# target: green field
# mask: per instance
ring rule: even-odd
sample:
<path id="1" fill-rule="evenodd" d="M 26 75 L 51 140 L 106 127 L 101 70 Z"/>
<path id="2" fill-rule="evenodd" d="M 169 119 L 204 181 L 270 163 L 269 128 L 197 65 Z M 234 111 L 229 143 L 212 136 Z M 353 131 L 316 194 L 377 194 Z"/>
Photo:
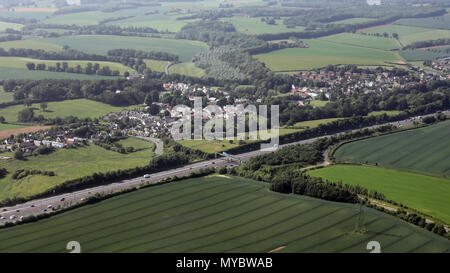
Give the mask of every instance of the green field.
<path id="1" fill-rule="evenodd" d="M 71 36 L 55 38 L 42 39 L 40 41 L 61 46 L 68 45 L 72 48 L 88 53 L 106 55 L 108 50 L 115 49 L 124 48 L 148 51 L 162 51 L 178 55 L 181 61 L 191 61 L 192 57 L 202 51 L 206 51 L 208 48 L 206 44 L 196 41 L 170 39 L 156 38 L 133 37 L 102 35 L 82 35 L 78 36 Z"/>
<path id="2" fill-rule="evenodd" d="M 450 168 L 448 159 L 450 154 L 450 121 L 445 121 L 432 126 L 376 137 L 367 139 L 343 145 L 335 152 L 336 159 L 340 161 L 365 163 L 372 164 L 378 163 L 379 166 L 421 172 L 429 174 L 450 177 Z"/>
<path id="3" fill-rule="evenodd" d="M 328 119 L 323 119 L 307 121 L 298 122 L 294 124 L 294 127 L 315 128 L 319 126 L 319 125 L 324 124 L 330 123 L 337 120 L 341 119 L 343 118 L 330 118 Z"/>
<path id="4" fill-rule="evenodd" d="M 318 39 L 326 41 L 343 45 L 357 46 L 360 47 L 370 48 L 386 50 L 398 49 L 400 47 L 398 42 L 395 39 L 380 37 L 371 36 L 359 34 L 345 33 L 338 34 L 324 37 Z"/>
<path id="5" fill-rule="evenodd" d="M 75 116 L 81 118 L 98 118 L 112 112 L 121 112 L 125 107 L 117 107 L 102 103 L 86 99 L 77 99 L 75 100 L 68 100 L 57 102 L 48 102 L 48 107 L 44 113 L 40 108 L 40 104 L 39 103 L 31 105 L 35 110 L 35 116 L 42 115 L 46 118 L 48 118 Z M 4 116 L 7 122 L 17 122 L 18 114 L 26 106 L 22 105 L 17 105 L 1 109 L 0 110 L 0 116 Z"/>
<path id="6" fill-rule="evenodd" d="M 5 92 L 2 85 L 1 87 L 0 85 L 0 103 L 10 102 L 14 100 L 13 97 L 13 92 Z"/>
<path id="7" fill-rule="evenodd" d="M 426 50 L 420 49 L 413 49 L 401 50 L 399 54 L 406 60 L 409 61 L 416 61 L 433 60 L 439 58 L 446 57 L 450 56 L 450 53 L 445 53 L 445 51 L 443 50 L 450 48 L 450 45 L 449 47 L 445 47 Z"/>
<path id="8" fill-rule="evenodd" d="M 62 51 L 62 46 L 36 40 L 18 40 L 16 41 L 0 42 L 0 47 L 5 49 L 7 50 L 11 48 L 23 48 L 37 50 L 39 49 L 49 51 Z"/>
<path id="9" fill-rule="evenodd" d="M 310 105 L 314 107 L 322 107 L 326 105 L 329 101 L 328 101 L 313 100 L 309 102 Z"/>
<path id="10" fill-rule="evenodd" d="M 294 32 L 300 32 L 304 30 L 304 27 L 297 26 L 294 28 L 288 28 L 282 23 L 283 19 L 276 20 L 276 25 L 270 25 L 264 22 L 261 22 L 261 18 L 248 17 L 240 16 L 234 16 L 230 18 L 224 18 L 220 21 L 228 22 L 232 23 L 239 32 L 250 34 L 260 34 L 271 33 Z"/>
<path id="11" fill-rule="evenodd" d="M 365 210 L 365 225 L 369 232 L 362 235 L 353 234 L 358 209 L 354 205 L 335 203 L 299 196 L 291 196 L 268 192 L 268 184 L 236 178 L 212 177 L 186 180 L 149 188 L 112 198 L 97 204 L 84 207 L 37 222 L 0 230 L 0 252 L 68 252 L 65 247 L 69 241 L 79 241 L 82 253 L 103 252 L 146 252 L 169 253 L 173 252 L 216 253 L 268 252 L 281 247 L 280 252 L 369 252 L 366 248 L 368 242 L 374 240 L 379 241 L 382 247 L 381 252 L 449 252 L 450 241 L 431 233 L 414 227 L 382 213 L 369 209 Z"/>
<path id="12" fill-rule="evenodd" d="M 450 16 L 439 16 L 441 17 L 421 18 L 406 18 L 398 20 L 393 23 L 399 25 L 412 26 L 428 28 L 441 29 L 445 29 L 450 30 Z"/>
<path id="13" fill-rule="evenodd" d="M 402 113 L 402 111 L 392 110 L 390 111 L 374 111 L 369 113 L 368 116 L 377 116 L 385 114 L 389 116 L 392 116 L 397 115 L 401 113 Z"/>
<path id="14" fill-rule="evenodd" d="M 23 128 L 27 127 L 26 126 L 11 124 L 6 124 L 6 123 L 4 124 L 0 123 L 0 131 L 11 130 Z"/>
<path id="15" fill-rule="evenodd" d="M 73 179 L 79 178 L 99 172 L 103 172 L 128 169 L 148 164 L 153 155 L 154 144 L 145 140 L 133 139 L 121 141 L 124 147 L 134 147 L 139 150 L 133 153 L 127 154 L 121 154 L 117 152 L 107 150 L 93 144 L 88 146 L 69 150 L 65 149 L 58 149 L 54 153 L 47 155 L 41 155 L 34 157 L 27 157 L 27 161 L 22 161 L 13 159 L 0 161 L 0 167 L 8 169 L 9 173 L 5 178 L 0 180 L 0 201 L 6 198 L 19 197 L 24 197 L 40 193 L 64 182 Z M 40 175 L 32 175 L 19 180 L 14 180 L 11 175 L 18 169 L 52 171 L 57 175 L 53 177 Z M 145 150 L 143 146 L 147 147 Z"/>
<path id="16" fill-rule="evenodd" d="M 146 59 L 144 61 L 149 68 L 153 71 L 164 72 L 164 69 L 167 63 L 167 61 L 152 60 Z"/>
<path id="17" fill-rule="evenodd" d="M 20 24 L 5 22 L 0 22 L 0 32 L 3 32 L 7 30 L 5 29 L 11 28 L 9 29 L 20 30 L 23 26 L 24 25 Z"/>
<path id="18" fill-rule="evenodd" d="M 403 60 L 394 52 L 340 44 L 317 40 L 304 40 L 308 44 L 310 48 L 292 48 L 279 50 L 254 56 L 263 62 L 273 71 L 283 71 L 310 70 L 316 68 L 324 67 L 330 64 L 345 64 L 368 65 L 382 65 L 386 62 L 397 62 Z"/>
<path id="19" fill-rule="evenodd" d="M 330 22 L 333 24 L 345 24 L 343 25 L 352 24 L 356 24 L 368 22 L 374 21 L 376 19 L 370 18 L 349 18 L 351 19 L 347 19 L 336 21 Z"/>
<path id="20" fill-rule="evenodd" d="M 133 69 L 125 66 L 119 63 L 112 62 L 92 61 L 83 61 L 61 60 L 56 61 L 52 60 L 43 60 L 26 58 L 18 57 L 0 57 L 0 67 L 17 68 L 23 68 L 27 69 L 25 65 L 29 62 L 32 62 L 36 64 L 46 64 L 46 66 L 56 66 L 56 62 L 61 64 L 64 62 L 68 63 L 68 66 L 75 68 L 78 64 L 83 68 L 85 68 L 89 62 L 93 64 L 98 63 L 100 66 L 100 68 L 107 66 L 113 71 L 116 70 L 122 74 L 127 71 L 131 73 L 137 72 Z M 58 73 L 63 73 L 62 71 Z"/>
<path id="21" fill-rule="evenodd" d="M 368 33 L 378 33 L 382 35 L 385 32 L 391 35 L 396 32 L 399 36 L 399 39 L 403 46 L 405 46 L 415 42 L 440 39 L 443 38 L 450 38 L 450 30 L 441 30 L 428 28 L 408 26 L 396 25 L 386 25 L 384 26 L 376 27 L 365 30 L 361 32 Z"/>
<path id="22" fill-rule="evenodd" d="M 450 181 L 449 179 L 430 176 L 397 170 L 375 167 L 348 165 L 336 165 L 328 167 L 314 170 L 307 172 L 310 176 L 321 177 L 330 181 L 341 181 L 345 184 L 359 185 L 371 190 L 375 190 L 384 194 L 387 199 L 396 201 L 434 217 L 450 223 L 450 202 L 447 201 L 450 194 Z"/>
<path id="23" fill-rule="evenodd" d="M 196 67 L 194 63 L 178 63 L 180 64 L 175 64 L 169 67 L 169 74 L 179 74 L 194 77 L 202 77 L 205 75 L 205 71 L 202 69 L 198 67 Z"/>

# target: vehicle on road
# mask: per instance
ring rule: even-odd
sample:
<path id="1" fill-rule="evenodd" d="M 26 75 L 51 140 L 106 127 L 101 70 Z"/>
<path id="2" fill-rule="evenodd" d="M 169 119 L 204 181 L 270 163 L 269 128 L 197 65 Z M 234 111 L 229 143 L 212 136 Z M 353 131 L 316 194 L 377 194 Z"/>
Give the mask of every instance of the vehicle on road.
<path id="1" fill-rule="evenodd" d="M 11 220 L 13 220 L 17 217 L 15 215 L 11 215 L 9 218 Z"/>
<path id="2" fill-rule="evenodd" d="M 150 176 L 151 175 L 147 174 L 145 175 L 144 176 L 145 180 L 146 179 L 150 178 Z"/>
<path id="3" fill-rule="evenodd" d="M 61 202 L 66 200 L 64 199 L 66 198 L 61 198 L 60 200 Z"/>

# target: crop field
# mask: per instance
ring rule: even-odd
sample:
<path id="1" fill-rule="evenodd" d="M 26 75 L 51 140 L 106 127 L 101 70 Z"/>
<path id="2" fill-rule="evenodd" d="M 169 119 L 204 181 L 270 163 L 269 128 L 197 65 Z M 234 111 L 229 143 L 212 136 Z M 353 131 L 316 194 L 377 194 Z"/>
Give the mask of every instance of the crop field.
<path id="1" fill-rule="evenodd" d="M 448 196 L 450 196 L 450 180 L 448 179 L 402 171 L 377 167 L 349 165 L 335 165 L 324 168 L 309 171 L 308 174 L 317 177 L 321 177 L 330 181 L 341 181 L 345 184 L 359 185 L 371 190 L 375 190 L 384 194 L 387 199 L 393 200 L 449 223 L 450 223 L 450 202 L 448 202 Z"/>
<path id="2" fill-rule="evenodd" d="M 40 104 L 36 103 L 31 106 L 34 110 L 35 116 L 42 115 L 46 118 L 48 118 L 75 116 L 81 118 L 98 118 L 112 112 L 119 112 L 126 108 L 122 107 L 117 107 L 87 99 L 78 99 L 74 100 L 68 100 L 56 102 L 47 102 L 48 107 L 45 112 L 40 109 Z M 0 116 L 4 116 L 7 122 L 17 122 L 18 113 L 26 107 L 23 105 L 16 105 L 0 109 Z M 133 106 L 128 107 L 132 110 Z"/>
<path id="3" fill-rule="evenodd" d="M 175 64 L 169 67 L 169 74 L 178 74 L 185 75 L 193 77 L 201 77 L 205 75 L 205 71 L 202 69 L 198 67 L 193 63 L 178 63 L 180 64 Z"/>
<path id="4" fill-rule="evenodd" d="M 343 45 L 357 46 L 360 47 L 370 48 L 386 50 L 398 49 L 400 47 L 398 43 L 395 39 L 382 37 L 370 36 L 360 34 L 344 33 L 323 37 L 318 40 L 326 41 Z"/>
<path id="5" fill-rule="evenodd" d="M 335 151 L 335 158 L 340 161 L 373 164 L 377 163 L 381 166 L 425 173 L 434 175 L 450 177 L 450 168 L 448 160 L 450 153 L 450 121 L 446 121 L 427 127 L 386 135 L 345 144 Z"/>
<path id="6" fill-rule="evenodd" d="M 368 230 L 366 234 L 358 235 L 353 232 L 356 221 L 357 207 L 353 205 L 335 203 L 299 196 L 282 195 L 268 191 L 268 184 L 230 177 L 211 177 L 186 180 L 144 189 L 112 198 L 102 202 L 84 207 L 37 222 L 0 230 L 0 252 L 68 252 L 65 248 L 67 243 L 74 240 L 80 242 L 82 253 L 123 252 L 146 252 L 169 253 L 174 252 L 215 253 L 235 252 L 239 253 L 252 252 L 265 253 L 278 248 L 280 252 L 358 252 L 367 253 L 366 246 L 369 241 L 375 240 L 381 242 L 382 252 L 449 252 L 450 241 L 433 234 L 411 226 L 392 217 L 370 209 L 365 212 L 365 225 Z"/>
<path id="7" fill-rule="evenodd" d="M 372 28 L 362 31 L 365 33 L 374 33 L 372 34 L 378 33 L 382 35 L 385 32 L 391 35 L 396 32 L 399 36 L 399 39 L 403 46 L 416 42 L 422 41 L 433 40 L 444 38 L 450 38 L 450 30 L 444 30 L 427 28 L 419 27 L 408 26 L 398 25 L 387 25 L 383 26 Z"/>
<path id="8" fill-rule="evenodd" d="M 450 48 L 450 45 L 449 47 L 445 47 L 433 49 L 427 50 L 429 49 L 413 49 L 401 50 L 399 54 L 406 60 L 409 61 L 416 61 L 433 60 L 439 58 L 450 56 L 450 53 L 446 53 L 444 50 L 448 48 Z"/>
<path id="9" fill-rule="evenodd" d="M 88 63 L 94 64 L 97 63 L 100 65 L 100 68 L 107 66 L 113 71 L 116 70 L 120 72 L 122 76 L 125 71 L 132 73 L 137 72 L 133 69 L 125 66 L 119 63 L 112 62 L 92 61 L 86 61 L 60 60 L 56 61 L 52 60 L 46 60 L 34 59 L 18 57 L 0 57 L 0 67 L 17 68 L 23 68 L 27 69 L 25 65 L 29 62 L 32 62 L 36 64 L 46 64 L 46 66 L 56 66 L 56 62 L 61 64 L 64 62 L 68 63 L 68 66 L 75 68 L 78 64 L 84 69 Z M 58 73 L 64 73 L 63 71 Z"/>
<path id="10" fill-rule="evenodd" d="M 310 48 L 292 48 L 279 50 L 263 54 L 255 55 L 255 57 L 266 64 L 268 68 L 275 72 L 282 71 L 287 71 L 310 70 L 316 68 L 324 67 L 330 64 L 336 65 L 341 64 L 372 65 L 382 65 L 386 62 L 398 62 L 402 60 L 395 52 L 381 50 L 361 47 L 338 44 L 325 41 L 315 40 L 304 40 L 308 44 Z"/>
<path id="11" fill-rule="evenodd" d="M 441 17 L 421 18 L 406 18 L 398 20 L 393 23 L 399 25 L 411 26 L 428 28 L 441 29 L 445 29 L 450 30 L 450 16 L 439 16 Z"/>
<path id="12" fill-rule="evenodd" d="M 221 21 L 228 22 L 232 23 L 238 31 L 243 33 L 250 34 L 260 34 L 271 33 L 294 32 L 300 32 L 304 30 L 304 27 L 297 26 L 294 28 L 288 28 L 281 22 L 284 20 L 280 19 L 276 20 L 276 25 L 270 25 L 266 23 L 261 21 L 261 18 L 257 18 L 240 16 L 232 16 L 234 17 L 221 19 Z"/>
<path id="13" fill-rule="evenodd" d="M 25 161 L 13 159 L 7 160 L 0 160 L 0 167 L 8 170 L 9 174 L 4 178 L 0 180 L 0 200 L 15 197 L 24 197 L 40 193 L 64 182 L 70 180 L 93 174 L 100 171 L 104 172 L 127 169 L 147 165 L 153 156 L 154 144 L 144 140 L 133 139 L 122 141 L 123 147 L 135 147 L 138 151 L 127 154 L 121 154 L 117 152 L 107 150 L 93 144 L 86 147 L 80 147 L 73 149 L 60 149 L 48 155 L 40 155 L 31 157 L 27 157 Z M 55 171 L 56 176 L 31 175 L 19 180 L 13 180 L 12 175 L 17 169 L 51 171 Z M 148 148 L 142 148 L 143 144 Z"/>
<path id="14" fill-rule="evenodd" d="M 18 41 L 14 41 L 0 42 L 0 47 L 5 49 L 7 50 L 11 48 L 22 48 L 38 50 L 39 49 L 49 51 L 62 51 L 62 46 L 44 42 L 43 41 L 35 40 L 16 40 Z"/>
<path id="15" fill-rule="evenodd" d="M 206 44 L 196 41 L 170 39 L 156 38 L 132 37 L 105 35 L 81 35 L 79 36 L 70 36 L 66 37 L 42 39 L 43 42 L 55 44 L 61 46 L 68 45 L 72 48 L 88 53 L 106 55 L 107 51 L 112 49 L 127 48 L 146 51 L 161 51 L 179 55 L 181 61 L 191 61 L 193 56 L 202 51 L 206 51 L 208 48 Z"/>

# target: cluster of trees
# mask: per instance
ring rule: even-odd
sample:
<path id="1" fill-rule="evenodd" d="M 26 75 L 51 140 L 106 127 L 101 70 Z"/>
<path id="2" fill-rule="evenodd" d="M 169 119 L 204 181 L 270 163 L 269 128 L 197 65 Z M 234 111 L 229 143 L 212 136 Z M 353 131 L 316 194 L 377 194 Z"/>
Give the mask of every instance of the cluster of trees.
<path id="1" fill-rule="evenodd" d="M 108 56 L 113 57 L 131 58 L 144 59 L 162 60 L 167 61 L 178 62 L 179 60 L 179 56 L 165 52 L 157 51 L 144 51 L 132 49 L 116 49 L 112 50 L 109 50 L 107 54 Z"/>
<path id="2" fill-rule="evenodd" d="M 19 35 L 9 34 L 5 36 L 1 36 L 0 38 L 0 42 L 13 41 L 17 40 L 21 40 L 22 39 L 22 35 Z"/>
<path id="3" fill-rule="evenodd" d="M 7 169 L 5 168 L 0 168 L 0 179 L 5 178 L 8 173 Z"/>
<path id="4" fill-rule="evenodd" d="M 117 25 L 109 25 L 103 24 L 82 26 L 78 25 L 52 24 L 46 24 L 41 23 L 37 24 L 29 25 L 23 28 L 23 33 L 27 33 L 36 29 L 58 29 L 69 30 L 65 35 L 109 35 L 126 36 L 149 37 L 157 37 L 153 34 L 161 34 L 168 33 L 168 31 L 160 31 L 156 29 L 149 27 L 143 27 L 129 26 L 125 27 Z M 59 36 L 61 35 L 56 33 L 52 36 Z"/>
<path id="5" fill-rule="evenodd" d="M 15 171 L 12 176 L 13 179 L 18 180 L 22 179 L 30 175 L 38 175 L 51 176 L 55 176 L 55 172 L 51 171 L 31 170 L 19 169 Z"/>
<path id="6" fill-rule="evenodd" d="M 100 64 L 96 63 L 95 64 L 89 63 L 84 68 L 79 65 L 75 67 L 69 67 L 68 62 L 57 62 L 55 66 L 47 66 L 43 63 L 39 64 L 40 63 L 36 64 L 32 62 L 27 62 L 26 66 L 28 70 L 44 70 L 52 72 L 60 72 L 73 73 L 93 75 L 114 76 L 120 76 L 120 71 L 116 70 L 112 70 L 107 66 L 100 67 Z"/>
<path id="7" fill-rule="evenodd" d="M 313 178 L 303 174 L 289 179 L 286 177 L 279 178 L 271 182 L 271 190 L 282 193 L 291 193 L 313 197 L 331 201 L 349 203 L 358 203 L 358 198 L 357 194 L 351 192 L 342 186 L 342 184 L 323 181 L 319 178 Z"/>
<path id="8" fill-rule="evenodd" d="M 8 92 L 14 92 L 14 100 L 20 102 L 30 99 L 34 102 L 67 100 L 68 99 L 86 98 L 95 100 L 118 106 L 123 106 L 143 104 L 146 94 L 155 91 L 159 92 L 163 90 L 162 83 L 157 80 L 135 81 L 128 81 L 124 79 L 92 81 L 68 80 L 49 79 L 36 81 L 32 80 L 8 80 L 4 82 L 4 89 Z M 123 92 L 117 93 L 116 90 L 122 90 Z M 31 113 L 25 113 L 29 116 Z"/>

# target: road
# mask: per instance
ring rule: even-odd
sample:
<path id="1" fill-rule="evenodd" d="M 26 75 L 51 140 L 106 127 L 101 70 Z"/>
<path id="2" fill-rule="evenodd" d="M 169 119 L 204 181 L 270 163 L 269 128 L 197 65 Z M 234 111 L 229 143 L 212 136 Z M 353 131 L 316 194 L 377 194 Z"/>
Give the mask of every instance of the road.
<path id="1" fill-rule="evenodd" d="M 48 212 L 58 206 L 64 206 L 72 205 L 98 193 L 105 194 L 114 192 L 139 186 L 145 183 L 156 183 L 165 178 L 176 176 L 183 176 L 196 171 L 209 167 L 233 167 L 237 166 L 253 157 L 267 153 L 268 151 L 257 150 L 255 151 L 234 155 L 230 158 L 223 158 L 208 160 L 191 164 L 178 168 L 152 174 L 148 180 L 141 177 L 133 179 L 87 189 L 46 198 L 34 200 L 21 204 L 15 206 L 0 208 L 0 215 L 6 219 L 0 219 L 0 224 L 10 221 L 15 221 L 22 216 L 36 215 Z M 400 127 L 408 126 L 426 116 L 420 116 L 401 121 L 371 126 L 366 128 L 374 128 L 389 124 Z M 295 142 L 287 144 L 281 145 L 277 148 L 281 148 L 292 145 L 311 143 L 318 139 L 328 137 L 344 134 L 344 132 L 322 136 Z M 449 116 L 450 111 L 444 111 L 443 113 Z M 15 219 L 10 219 L 11 216 L 15 216 Z"/>
<path id="2" fill-rule="evenodd" d="M 162 141 L 161 140 L 157 138 L 148 137 L 138 136 L 134 136 L 137 138 L 145 140 L 152 142 L 154 142 L 156 145 L 156 149 L 155 151 L 157 155 L 162 155 L 163 153 L 163 149 L 164 145 Z"/>
<path id="3" fill-rule="evenodd" d="M 168 71 L 170 66 L 172 65 L 172 62 L 167 62 L 164 68 L 165 74 L 168 75 L 169 75 L 169 71 Z"/>

